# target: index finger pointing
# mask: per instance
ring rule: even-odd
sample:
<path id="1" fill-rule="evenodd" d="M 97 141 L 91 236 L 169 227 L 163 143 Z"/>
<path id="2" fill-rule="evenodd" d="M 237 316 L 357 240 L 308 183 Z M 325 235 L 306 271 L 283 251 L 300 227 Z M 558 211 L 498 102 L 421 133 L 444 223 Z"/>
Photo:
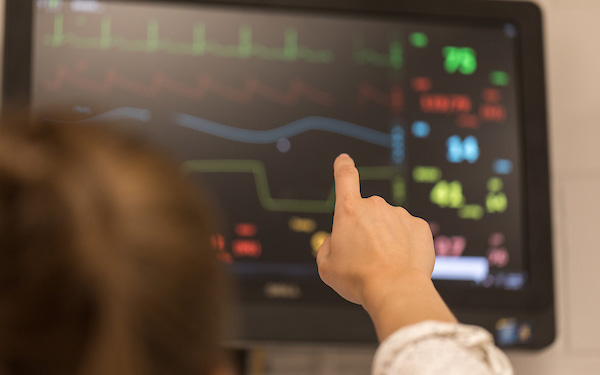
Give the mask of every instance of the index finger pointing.
<path id="1" fill-rule="evenodd" d="M 336 200 L 339 201 L 343 199 L 354 199 L 361 198 L 360 189 L 360 183 L 358 171 L 352 158 L 346 154 L 342 154 L 337 157 L 334 163 L 334 172 L 335 186 Z"/>

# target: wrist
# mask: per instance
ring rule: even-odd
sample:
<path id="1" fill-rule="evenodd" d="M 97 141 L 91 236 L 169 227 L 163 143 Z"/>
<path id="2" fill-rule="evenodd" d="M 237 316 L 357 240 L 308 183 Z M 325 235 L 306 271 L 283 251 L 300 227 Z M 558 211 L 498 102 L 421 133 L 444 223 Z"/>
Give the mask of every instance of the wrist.
<path id="1" fill-rule="evenodd" d="M 421 272 L 410 272 L 394 278 L 377 276 L 371 279 L 365 286 L 363 298 L 363 306 L 373 320 L 379 339 L 382 341 L 398 329 L 427 320 L 432 320 L 456 323 L 456 319 L 450 311 L 436 290 L 429 276 Z"/>
<path id="2" fill-rule="evenodd" d="M 367 312 L 378 310 L 381 305 L 385 304 L 386 300 L 400 298 L 404 299 L 411 294 L 431 293 L 432 289 L 436 291 L 430 277 L 424 273 L 419 271 L 409 271 L 407 272 L 389 273 L 385 274 L 379 273 L 366 280 L 363 290 L 363 306 Z"/>

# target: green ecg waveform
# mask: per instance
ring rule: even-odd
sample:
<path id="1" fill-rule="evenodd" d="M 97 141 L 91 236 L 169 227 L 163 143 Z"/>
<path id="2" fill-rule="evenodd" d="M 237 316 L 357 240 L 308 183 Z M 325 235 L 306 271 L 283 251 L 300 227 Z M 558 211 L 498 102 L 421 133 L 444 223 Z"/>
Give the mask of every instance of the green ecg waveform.
<path id="1" fill-rule="evenodd" d="M 200 56 L 208 55 L 223 58 L 248 59 L 254 57 L 265 60 L 294 62 L 295 61 L 303 61 L 311 63 L 333 63 L 335 54 L 330 50 L 317 50 L 299 44 L 297 29 L 289 28 L 284 31 L 284 44 L 282 48 L 264 46 L 253 42 L 253 32 L 251 27 L 245 26 L 239 26 L 239 39 L 238 44 L 230 45 L 208 40 L 206 36 L 206 26 L 202 23 L 196 23 L 193 28 L 193 42 L 178 42 L 160 36 L 160 23 L 154 19 L 147 22 L 147 39 L 131 39 L 118 35 L 113 34 L 111 18 L 106 17 L 101 20 L 100 35 L 96 37 L 81 36 L 71 32 L 64 32 L 64 17 L 61 13 L 54 18 L 54 34 L 46 34 L 43 39 L 44 44 L 54 47 L 70 46 L 76 48 L 105 50 L 113 48 L 129 52 L 142 52 L 151 53 L 162 52 L 181 55 Z"/>
<path id="2" fill-rule="evenodd" d="M 258 197 L 260 203 L 263 208 L 268 211 L 314 213 L 332 213 L 335 205 L 335 191 L 333 186 L 326 200 L 281 199 L 272 197 L 270 192 L 267 174 L 264 164 L 258 160 L 193 160 L 184 162 L 182 166 L 183 171 L 187 174 L 195 172 L 208 173 L 249 173 L 253 174 Z M 393 181 L 396 189 L 404 186 L 404 181 L 397 174 L 397 169 L 389 166 L 371 166 L 367 167 L 358 167 L 361 180 L 388 180 Z M 399 197 L 404 199 L 404 192 L 398 193 L 394 192 L 394 198 Z M 394 202 L 398 204 L 402 202 Z"/>
<path id="3" fill-rule="evenodd" d="M 382 53 L 366 47 L 365 40 L 363 37 L 355 38 L 354 45 L 354 57 L 357 63 L 363 65 L 370 64 L 379 67 L 387 67 L 396 70 L 402 69 L 404 62 L 403 51 L 403 47 L 400 41 L 397 40 L 390 42 L 388 52 Z"/>

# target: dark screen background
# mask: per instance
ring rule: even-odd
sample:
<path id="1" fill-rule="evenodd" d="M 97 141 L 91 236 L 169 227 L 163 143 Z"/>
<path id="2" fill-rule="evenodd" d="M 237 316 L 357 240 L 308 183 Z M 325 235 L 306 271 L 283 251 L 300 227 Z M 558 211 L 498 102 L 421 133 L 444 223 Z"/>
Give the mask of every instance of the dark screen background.
<path id="1" fill-rule="evenodd" d="M 331 229 L 334 198 L 332 162 L 343 151 L 353 156 L 361 174 L 363 196 L 379 195 L 431 223 L 440 268 L 451 256 L 453 275 L 434 273 L 434 279 L 463 286 L 520 289 L 526 281 L 527 268 L 524 262 L 519 117 L 515 45 L 518 31 L 510 24 L 488 25 L 328 14 L 295 13 L 201 6 L 159 5 L 111 2 L 84 5 L 57 1 L 40 1 L 35 16 L 33 102 L 40 113 L 50 108 L 68 108 L 83 124 L 87 121 L 113 122 L 160 145 L 182 163 L 183 171 L 208 189 L 211 198 L 223 213 L 222 231 L 212 239 L 220 257 L 243 280 L 290 280 L 305 283 L 318 283 L 314 251 Z M 473 277 L 463 259 L 485 262 L 485 276 Z"/>

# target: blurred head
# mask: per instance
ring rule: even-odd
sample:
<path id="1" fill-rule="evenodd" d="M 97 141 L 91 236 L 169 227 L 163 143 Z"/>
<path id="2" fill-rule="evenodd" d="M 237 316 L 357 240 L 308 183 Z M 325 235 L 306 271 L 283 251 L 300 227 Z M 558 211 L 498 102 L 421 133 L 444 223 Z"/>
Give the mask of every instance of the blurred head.
<path id="1" fill-rule="evenodd" d="M 203 204 L 196 190 L 184 179 L 176 165 L 141 143 L 103 128 L 85 124 L 21 123 L 16 126 L 0 126 L 0 373 L 17 374 L 160 374 L 204 374 L 214 369 L 219 357 L 217 342 L 220 332 L 222 291 L 220 274 L 209 240 L 212 229 Z"/>

